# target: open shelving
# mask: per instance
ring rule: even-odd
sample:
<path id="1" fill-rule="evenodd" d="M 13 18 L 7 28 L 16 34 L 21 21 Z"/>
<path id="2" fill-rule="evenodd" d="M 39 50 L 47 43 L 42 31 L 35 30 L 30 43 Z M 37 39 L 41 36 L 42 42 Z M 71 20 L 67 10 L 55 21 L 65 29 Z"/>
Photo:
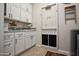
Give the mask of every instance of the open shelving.
<path id="1" fill-rule="evenodd" d="M 76 22 L 76 6 L 74 5 L 69 6 L 65 7 L 65 23 L 66 25 L 66 21 L 73 20 L 75 20 L 75 24 Z"/>

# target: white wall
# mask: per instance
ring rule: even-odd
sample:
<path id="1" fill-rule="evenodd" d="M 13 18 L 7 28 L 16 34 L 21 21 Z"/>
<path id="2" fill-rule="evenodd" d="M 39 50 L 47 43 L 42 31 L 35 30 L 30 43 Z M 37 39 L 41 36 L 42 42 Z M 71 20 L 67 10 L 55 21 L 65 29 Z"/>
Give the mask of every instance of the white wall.
<path id="1" fill-rule="evenodd" d="M 71 40 L 70 35 L 70 31 L 74 29 L 79 29 L 79 4 L 76 4 L 76 8 L 77 14 L 76 12 L 77 16 L 76 15 L 77 19 L 77 21 L 76 25 L 72 19 L 72 21 L 68 21 L 66 25 L 65 23 L 65 19 L 64 14 L 65 16 L 64 11 L 64 5 L 62 4 L 58 4 L 59 8 L 58 6 L 58 10 L 59 14 L 58 12 L 59 17 L 58 22 L 59 20 L 59 45 L 58 43 L 59 47 L 58 45 L 59 50 L 61 50 L 65 51 L 70 52 L 70 42 Z M 40 45 L 41 43 L 41 15 L 40 17 L 41 12 L 41 8 L 49 4 L 42 4 L 44 3 L 40 4 L 41 3 L 37 4 L 33 4 L 33 26 L 37 28 L 37 41 Z"/>
<path id="2" fill-rule="evenodd" d="M 4 19 L 3 14 L 4 16 L 4 9 L 3 11 L 4 7 L 3 3 L 0 3 L 0 56 L 3 52 L 3 37 L 4 39 L 3 35 L 4 27 L 3 29 L 4 25 Z"/>
<path id="3" fill-rule="evenodd" d="M 45 3 L 35 3 L 37 4 L 33 4 L 33 28 L 34 26 L 37 30 L 37 43 L 40 44 L 42 43 L 41 39 L 42 41 L 41 32 L 42 34 L 41 27 L 41 8 L 42 8 L 48 5 L 52 5 L 51 4 Z"/>
<path id="4" fill-rule="evenodd" d="M 63 4 L 59 4 L 59 49 L 62 50 L 70 52 L 70 46 L 71 42 L 70 44 L 71 38 L 71 34 L 70 36 L 71 32 L 70 34 L 71 30 L 78 29 L 79 29 L 79 4 L 76 4 L 76 9 L 77 13 L 76 11 L 77 23 L 75 24 L 76 23 L 72 20 L 73 21 L 68 21 L 65 25 L 65 19 L 64 15 L 65 17 L 64 9 L 64 5 Z"/>

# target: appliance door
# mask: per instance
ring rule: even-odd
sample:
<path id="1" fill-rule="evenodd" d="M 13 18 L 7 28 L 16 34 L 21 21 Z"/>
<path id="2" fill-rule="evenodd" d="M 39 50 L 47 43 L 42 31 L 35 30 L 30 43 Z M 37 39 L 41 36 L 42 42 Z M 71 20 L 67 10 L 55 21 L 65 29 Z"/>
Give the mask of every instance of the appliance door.
<path id="1" fill-rule="evenodd" d="M 77 36 L 77 56 L 79 56 L 79 33 Z"/>

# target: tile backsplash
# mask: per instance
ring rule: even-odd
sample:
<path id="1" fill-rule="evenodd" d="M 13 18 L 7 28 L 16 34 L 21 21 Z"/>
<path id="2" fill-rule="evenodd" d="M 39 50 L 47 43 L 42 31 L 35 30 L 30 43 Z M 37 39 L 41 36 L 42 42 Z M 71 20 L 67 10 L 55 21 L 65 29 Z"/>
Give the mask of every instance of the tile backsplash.
<path id="1" fill-rule="evenodd" d="M 11 22 L 13 21 L 7 20 L 4 21 L 5 26 L 3 27 L 8 28 L 12 28 L 12 26 L 13 28 L 12 23 L 14 25 L 15 23 L 15 28 L 27 28 L 27 24 L 22 22 L 19 22 L 15 21 L 14 24 Z"/>

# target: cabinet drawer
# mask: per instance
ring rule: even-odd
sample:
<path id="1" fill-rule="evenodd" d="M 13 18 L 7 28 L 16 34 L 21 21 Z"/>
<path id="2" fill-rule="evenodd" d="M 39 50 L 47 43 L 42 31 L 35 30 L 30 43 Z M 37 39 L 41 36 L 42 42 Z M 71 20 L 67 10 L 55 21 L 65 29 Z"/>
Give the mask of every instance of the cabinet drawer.
<path id="1" fill-rule="evenodd" d="M 14 38 L 14 33 L 5 33 L 4 36 L 4 41 L 12 41 Z"/>
<path id="2" fill-rule="evenodd" d="M 23 39 L 24 37 L 25 36 L 21 33 L 22 34 L 16 33 L 15 39 Z"/>
<path id="3" fill-rule="evenodd" d="M 12 44 L 8 43 L 4 45 L 4 52 L 7 53 L 9 54 L 7 55 L 14 55 L 14 46 Z"/>
<path id="4" fill-rule="evenodd" d="M 10 50 L 12 47 L 11 43 L 6 43 L 8 44 L 4 44 L 4 49 L 6 53 L 9 52 L 10 52 Z"/>

